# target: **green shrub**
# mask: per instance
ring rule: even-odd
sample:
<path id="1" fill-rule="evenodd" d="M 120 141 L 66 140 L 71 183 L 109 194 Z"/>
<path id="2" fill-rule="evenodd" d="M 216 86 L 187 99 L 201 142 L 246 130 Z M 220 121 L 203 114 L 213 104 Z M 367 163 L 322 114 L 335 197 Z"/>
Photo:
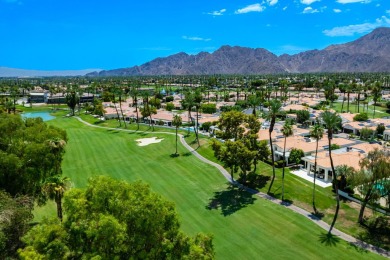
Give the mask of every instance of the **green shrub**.
<path id="1" fill-rule="evenodd" d="M 201 107 L 201 111 L 204 113 L 211 114 L 216 113 L 216 104 L 208 103 L 204 103 L 206 104 L 202 104 Z"/>
<path id="2" fill-rule="evenodd" d="M 165 101 L 168 102 L 172 102 L 174 99 L 174 97 L 172 96 L 167 96 L 166 98 L 165 96 Z"/>
<path id="3" fill-rule="evenodd" d="M 200 128 L 200 130 L 209 131 L 210 128 L 212 124 L 211 122 L 206 122 L 202 124 Z"/>
<path id="4" fill-rule="evenodd" d="M 296 111 L 297 118 L 297 122 L 302 124 L 308 120 L 310 119 L 310 115 L 309 111 L 305 110 L 300 110 Z"/>
<path id="5" fill-rule="evenodd" d="M 172 111 L 175 107 L 173 103 L 171 102 L 170 102 L 166 104 L 166 110 L 168 111 Z"/>
<path id="6" fill-rule="evenodd" d="M 298 164 L 301 162 L 301 158 L 304 157 L 304 153 L 303 150 L 294 148 L 290 151 L 289 162 L 289 163 L 293 163 Z"/>
<path id="7" fill-rule="evenodd" d="M 364 121 L 368 120 L 368 114 L 364 112 L 362 113 L 360 113 L 354 116 L 353 119 L 355 121 Z"/>
<path id="8" fill-rule="evenodd" d="M 360 138 L 364 140 L 368 140 L 373 134 L 374 131 L 371 129 L 367 127 L 365 127 L 361 129 L 360 132 Z"/>
<path id="9" fill-rule="evenodd" d="M 336 150 L 340 148 L 340 145 L 336 144 L 332 144 L 331 143 L 330 150 Z"/>

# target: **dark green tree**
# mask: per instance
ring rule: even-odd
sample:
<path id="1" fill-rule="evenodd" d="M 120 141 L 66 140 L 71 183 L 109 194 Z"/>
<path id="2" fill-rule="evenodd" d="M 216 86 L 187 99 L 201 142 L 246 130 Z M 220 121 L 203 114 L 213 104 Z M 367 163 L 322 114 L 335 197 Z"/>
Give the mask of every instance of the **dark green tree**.
<path id="1" fill-rule="evenodd" d="M 21 239 L 24 234 L 28 231 L 30 227 L 30 223 L 33 218 L 32 212 L 33 208 L 33 200 L 26 196 L 22 196 L 12 197 L 4 191 L 0 190 L 0 259 L 16 259 L 16 250 L 22 246 L 23 246 Z"/>
<path id="2" fill-rule="evenodd" d="M 221 131 L 219 133 L 220 137 L 225 140 L 232 139 L 237 140 L 241 138 L 244 132 L 244 129 L 242 125 L 245 121 L 245 116 L 242 112 L 234 111 L 235 110 L 227 112 L 222 113 L 218 121 L 218 127 Z"/>
<path id="3" fill-rule="evenodd" d="M 29 258 L 40 259 L 210 259 L 214 258 L 214 251 L 211 237 L 199 233 L 193 238 L 189 237 L 179 230 L 180 224 L 173 204 L 150 190 L 149 186 L 139 182 L 130 184 L 124 181 L 119 181 L 106 177 L 101 176 L 89 180 L 86 189 L 72 189 L 65 194 L 64 201 L 64 210 L 67 216 L 62 223 L 57 220 L 44 221 L 32 228 L 23 239 L 26 244 L 25 248 L 19 251 L 19 256 L 23 259 Z"/>
<path id="4" fill-rule="evenodd" d="M 69 108 L 71 111 L 71 115 L 74 116 L 75 114 L 75 108 L 76 106 L 79 102 L 79 97 L 76 91 L 75 90 L 71 90 L 71 91 L 67 93 L 65 97 L 66 103 Z"/>

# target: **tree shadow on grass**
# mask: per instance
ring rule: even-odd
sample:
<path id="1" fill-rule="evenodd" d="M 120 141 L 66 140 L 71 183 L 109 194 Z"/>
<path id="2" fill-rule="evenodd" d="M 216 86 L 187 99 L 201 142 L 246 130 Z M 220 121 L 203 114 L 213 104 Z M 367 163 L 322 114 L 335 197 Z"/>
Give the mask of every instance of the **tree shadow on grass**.
<path id="1" fill-rule="evenodd" d="M 121 131 L 117 130 L 109 129 L 110 130 L 106 130 L 109 132 L 115 134 L 119 133 Z"/>
<path id="2" fill-rule="evenodd" d="M 190 152 L 186 152 L 181 155 L 187 157 L 192 155 L 192 153 Z"/>
<path id="3" fill-rule="evenodd" d="M 390 218 L 385 216 L 379 216 L 375 217 L 372 217 L 366 220 L 364 227 L 366 228 L 358 235 L 359 239 L 375 246 L 380 247 L 386 250 L 390 250 Z"/>
<path id="4" fill-rule="evenodd" d="M 252 189 L 260 189 L 265 187 L 267 183 L 271 178 L 270 176 L 266 176 L 259 174 L 253 173 L 249 173 L 246 178 L 246 181 L 244 185 Z M 238 180 L 238 182 L 242 183 L 242 181 L 241 176 Z"/>
<path id="5" fill-rule="evenodd" d="M 105 121 L 99 120 L 101 121 L 97 121 L 93 123 L 95 125 L 99 125 L 105 123 Z"/>
<path id="6" fill-rule="evenodd" d="M 209 204 L 205 207 L 209 210 L 217 209 L 216 210 L 220 209 L 223 216 L 228 216 L 243 208 L 244 208 L 248 205 L 253 204 L 256 199 L 253 195 L 241 189 L 231 185 L 227 189 L 227 190 L 215 192 L 213 198 L 211 198 Z"/>
<path id="7" fill-rule="evenodd" d="M 311 212 L 313 213 L 309 216 L 313 216 L 313 219 L 318 219 L 320 220 L 324 217 L 324 213 L 317 210 L 317 212 Z"/>
<path id="8" fill-rule="evenodd" d="M 176 158 L 180 156 L 178 153 L 174 153 L 169 156 L 172 158 Z"/>
<path id="9" fill-rule="evenodd" d="M 370 252 L 366 249 L 365 250 L 366 245 L 361 242 L 358 242 L 354 243 L 348 243 L 349 247 L 349 248 L 353 248 L 354 249 L 358 252 L 362 253 L 366 253 Z"/>
<path id="10" fill-rule="evenodd" d="M 340 243 L 340 238 L 332 234 L 328 233 L 321 233 L 319 236 L 319 242 L 320 242 L 326 246 L 330 247 L 335 246 L 337 246 L 338 243 Z"/>

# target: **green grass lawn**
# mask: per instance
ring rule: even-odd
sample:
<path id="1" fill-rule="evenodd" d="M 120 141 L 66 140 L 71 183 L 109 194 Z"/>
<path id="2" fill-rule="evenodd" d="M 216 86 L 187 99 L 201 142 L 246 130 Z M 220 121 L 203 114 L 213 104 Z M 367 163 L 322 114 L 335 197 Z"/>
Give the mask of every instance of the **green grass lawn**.
<path id="1" fill-rule="evenodd" d="M 66 129 L 69 138 L 63 163 L 63 175 L 70 177 L 75 187 L 84 187 L 89 177 L 100 175 L 108 175 L 114 178 L 130 181 L 142 180 L 150 184 L 153 190 L 175 203 L 182 223 L 182 228 L 186 233 L 193 235 L 198 232 L 210 233 L 214 235 L 214 242 L 217 259 L 329 259 L 333 258 L 348 259 L 381 259 L 380 256 L 359 250 L 345 242 L 340 240 L 332 246 L 321 241 L 324 231 L 316 225 L 302 216 L 283 207 L 244 192 L 229 188 L 227 182 L 216 169 L 201 162 L 179 144 L 179 157 L 170 157 L 175 150 L 175 135 L 136 133 L 127 133 L 115 130 L 96 129 L 84 125 L 73 118 L 61 118 L 50 121 L 50 124 Z M 153 136 L 164 138 L 163 142 L 143 147 L 136 146 L 135 139 Z M 55 216 L 54 207 L 49 205 L 35 210 L 37 222 L 44 216 Z"/>
<path id="2" fill-rule="evenodd" d="M 389 110 L 385 107 L 379 106 L 377 105 L 375 108 L 375 118 L 381 118 L 386 116 L 390 116 Z M 359 111 L 360 113 L 365 112 L 368 114 L 369 118 L 374 118 L 374 114 L 373 113 L 374 109 L 374 105 L 369 105 L 367 111 L 367 107 L 365 104 L 363 109 L 363 104 L 361 101 Z M 357 103 L 353 102 L 350 102 L 349 109 L 350 113 L 357 113 L 358 109 L 357 108 Z M 337 112 L 341 113 L 342 102 L 336 102 L 334 103 L 333 104 L 332 109 L 336 110 Z M 347 103 L 345 100 L 344 104 L 343 111 L 347 111 Z"/>

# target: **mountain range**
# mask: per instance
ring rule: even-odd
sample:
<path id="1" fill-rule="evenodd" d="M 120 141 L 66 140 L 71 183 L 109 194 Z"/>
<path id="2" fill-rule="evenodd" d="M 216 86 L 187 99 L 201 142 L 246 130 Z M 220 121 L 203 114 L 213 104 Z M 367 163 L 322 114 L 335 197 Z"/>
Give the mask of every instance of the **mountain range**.
<path id="1" fill-rule="evenodd" d="M 382 27 L 374 30 L 370 33 L 361 37 L 354 41 L 343 44 L 332 45 L 322 50 L 311 50 L 292 55 L 285 54 L 278 56 L 267 50 L 262 48 L 251 48 L 235 46 L 223 46 L 213 53 L 201 52 L 195 55 L 190 55 L 182 52 L 163 58 L 157 58 L 140 66 L 89 73 L 86 76 L 141 76 L 164 75 L 200 75 L 223 74 L 263 74 L 296 73 L 337 72 L 390 72 L 390 28 Z"/>

